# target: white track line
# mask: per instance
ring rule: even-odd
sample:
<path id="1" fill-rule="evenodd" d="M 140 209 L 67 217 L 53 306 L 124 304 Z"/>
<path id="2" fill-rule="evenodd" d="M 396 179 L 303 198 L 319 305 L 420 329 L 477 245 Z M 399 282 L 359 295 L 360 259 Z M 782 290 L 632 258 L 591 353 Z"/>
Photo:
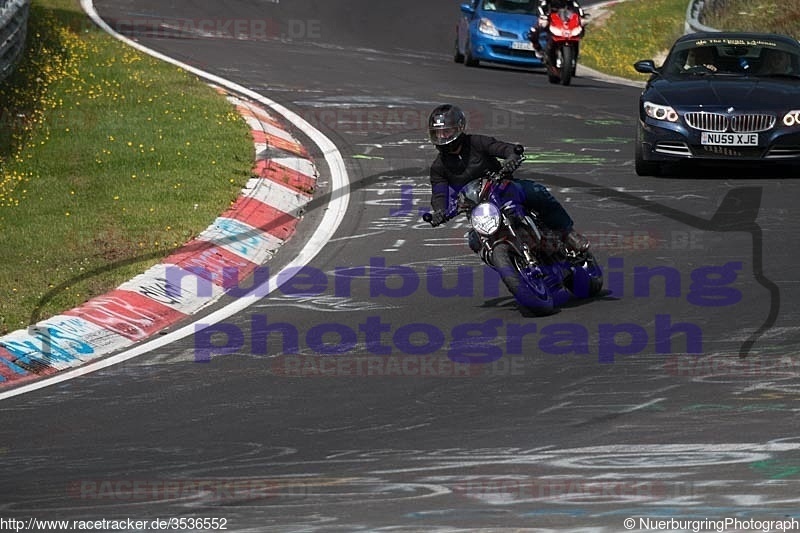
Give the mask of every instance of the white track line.
<path id="1" fill-rule="evenodd" d="M 259 102 L 280 114 L 313 141 L 322 151 L 331 175 L 331 197 L 318 228 L 295 258 L 282 270 L 229 305 L 201 318 L 203 324 L 193 323 L 115 355 L 0 393 L 0 400 L 6 399 L 82 376 L 134 358 L 189 336 L 204 328 L 219 322 L 240 312 L 279 288 L 278 279 L 284 283 L 293 277 L 286 274 L 291 268 L 295 272 L 301 267 L 306 265 L 318 254 L 331 238 L 344 218 L 349 202 L 349 180 L 343 157 L 334 143 L 301 117 L 285 107 L 249 89 L 176 60 L 146 47 L 116 32 L 100 18 L 93 5 L 93 0 L 81 0 L 81 7 L 98 26 L 108 33 L 132 47 L 151 56 L 179 67 L 213 83 L 222 86 Z"/>

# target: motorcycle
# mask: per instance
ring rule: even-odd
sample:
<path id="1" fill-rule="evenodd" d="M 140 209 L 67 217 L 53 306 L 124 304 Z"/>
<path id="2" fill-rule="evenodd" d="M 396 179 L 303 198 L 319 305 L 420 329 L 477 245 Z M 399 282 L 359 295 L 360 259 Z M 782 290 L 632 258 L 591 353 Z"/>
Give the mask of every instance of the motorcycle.
<path id="1" fill-rule="evenodd" d="M 584 33 L 584 28 L 582 18 L 586 15 L 570 7 L 564 7 L 550 12 L 546 19 L 547 31 L 545 35 L 544 52 L 544 61 L 550 83 L 556 84 L 569 85 L 576 72 L 577 61 L 579 53 L 579 45 Z M 533 39 L 536 34 L 533 30 L 528 34 Z"/>
<path id="2" fill-rule="evenodd" d="M 598 295 L 603 288 L 603 274 L 593 254 L 589 252 L 577 253 L 566 246 L 559 233 L 544 226 L 535 212 L 521 210 L 514 202 L 503 198 L 502 192 L 510 175 L 499 172 L 489 172 L 483 177 L 470 182 L 458 192 L 455 210 L 446 215 L 447 221 L 464 212 L 474 232 L 473 238 L 480 240 L 480 255 L 482 260 L 499 274 L 503 282 L 522 308 L 537 316 L 552 314 L 558 307 L 574 297 L 587 298 Z M 426 213 L 422 218 L 429 224 L 432 220 L 432 214 Z"/>

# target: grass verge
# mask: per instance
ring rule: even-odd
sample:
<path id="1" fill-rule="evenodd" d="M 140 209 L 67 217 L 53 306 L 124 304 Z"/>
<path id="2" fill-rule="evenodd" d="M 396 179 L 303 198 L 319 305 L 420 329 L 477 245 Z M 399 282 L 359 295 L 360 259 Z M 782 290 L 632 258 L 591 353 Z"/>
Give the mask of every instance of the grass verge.
<path id="1" fill-rule="evenodd" d="M 644 81 L 646 77 L 636 72 L 632 66 L 637 60 L 662 57 L 676 39 L 683 33 L 688 0 L 629 0 L 608 7 L 608 16 L 595 20 L 589 19 L 586 38 L 581 44 L 581 62 L 588 67 L 615 76 Z"/>
<path id="2" fill-rule="evenodd" d="M 704 13 L 703 23 L 711 27 L 719 29 L 723 28 L 736 31 L 761 31 L 788 35 L 796 39 L 800 39 L 800 3 L 784 0 L 717 0 L 716 4 Z"/>
<path id="3" fill-rule="evenodd" d="M 188 73 L 133 50 L 91 26 L 75 0 L 34 0 L 31 7 L 27 48 L 22 62 L 0 89 L 0 242 L 3 258 L 0 274 L 0 334 L 27 326 L 45 295 L 58 288 L 37 316 L 43 318 L 75 306 L 122 283 L 151 266 L 206 228 L 237 196 L 251 174 L 253 149 L 249 129 L 233 107 L 211 88 Z"/>
<path id="4" fill-rule="evenodd" d="M 589 19 L 586 38 L 581 45 L 581 62 L 587 66 L 599 71 L 629 79 L 645 81 L 647 77 L 635 72 L 631 64 L 641 59 L 662 59 L 675 40 L 684 33 L 684 26 L 689 0 L 630 0 L 607 7 L 607 14 L 596 20 Z M 713 8 L 705 9 L 703 23 L 716 29 L 738 31 L 761 31 L 786 34 L 796 39 L 800 38 L 800 5 L 782 0 L 716 0 Z"/>

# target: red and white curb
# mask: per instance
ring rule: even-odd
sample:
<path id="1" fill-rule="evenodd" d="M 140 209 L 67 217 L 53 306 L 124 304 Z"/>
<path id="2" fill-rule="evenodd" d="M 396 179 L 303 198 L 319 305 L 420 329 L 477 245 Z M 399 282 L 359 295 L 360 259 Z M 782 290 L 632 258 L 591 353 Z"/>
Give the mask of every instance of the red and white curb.
<path id="1" fill-rule="evenodd" d="M 256 152 L 254 174 L 235 203 L 196 238 L 156 265 L 107 294 L 91 299 L 79 307 L 39 322 L 35 326 L 0 337 L 0 388 L 10 387 L 82 365 L 142 341 L 202 310 L 219 299 L 272 257 L 279 247 L 292 236 L 307 204 L 311 201 L 318 174 L 314 163 L 301 143 L 261 104 L 219 89 L 250 125 Z"/>

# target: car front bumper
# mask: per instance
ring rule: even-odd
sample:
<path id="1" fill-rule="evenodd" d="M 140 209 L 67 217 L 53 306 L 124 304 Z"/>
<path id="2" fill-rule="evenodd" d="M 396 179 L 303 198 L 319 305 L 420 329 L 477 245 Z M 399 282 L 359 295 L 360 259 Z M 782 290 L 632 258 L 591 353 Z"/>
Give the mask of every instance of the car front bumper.
<path id="1" fill-rule="evenodd" d="M 687 127 L 682 121 L 675 123 L 667 123 L 649 118 L 639 119 L 639 133 L 637 141 L 642 143 L 641 152 L 644 160 L 667 162 L 694 159 L 712 162 L 717 161 L 728 163 L 733 162 L 796 163 L 800 162 L 800 129 L 778 126 L 758 134 L 758 144 L 754 146 L 710 145 L 701 143 L 702 131 Z"/>
<path id="2" fill-rule="evenodd" d="M 536 57 L 535 52 L 531 49 L 524 49 L 530 41 L 500 37 L 493 37 L 482 33 L 476 30 L 472 30 L 470 37 L 473 58 L 477 60 L 529 67 L 544 67 L 542 60 Z"/>

